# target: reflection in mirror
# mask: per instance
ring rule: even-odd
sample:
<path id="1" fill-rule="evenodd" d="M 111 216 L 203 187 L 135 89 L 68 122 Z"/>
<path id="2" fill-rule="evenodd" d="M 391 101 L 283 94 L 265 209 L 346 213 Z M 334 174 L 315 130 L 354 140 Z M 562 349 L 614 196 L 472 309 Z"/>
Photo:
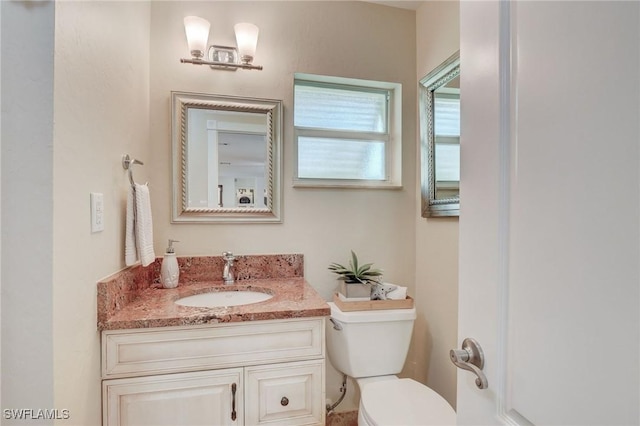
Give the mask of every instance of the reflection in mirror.
<path id="1" fill-rule="evenodd" d="M 280 203 L 281 101 L 172 92 L 173 116 L 173 159 L 174 171 L 173 222 L 280 222 Z"/>
<path id="2" fill-rule="evenodd" d="M 444 85 L 434 90 L 433 99 L 434 129 L 434 139 L 435 195 L 435 200 L 459 198 L 460 162 L 460 99 L 459 76 Z"/>
<path id="3" fill-rule="evenodd" d="M 459 52 L 457 52 L 420 81 L 420 110 L 422 197 L 422 217 L 459 216 L 460 149 L 460 79 Z"/>
<path id="4" fill-rule="evenodd" d="M 188 208 L 220 208 L 251 207 L 268 208 L 266 191 L 267 161 L 267 128 L 265 114 L 214 110 L 195 108 L 187 108 L 188 127 L 186 145 L 187 177 L 186 194 Z M 256 193 L 264 194 L 264 197 L 254 198 Z M 251 201 L 246 201 L 249 196 Z"/>

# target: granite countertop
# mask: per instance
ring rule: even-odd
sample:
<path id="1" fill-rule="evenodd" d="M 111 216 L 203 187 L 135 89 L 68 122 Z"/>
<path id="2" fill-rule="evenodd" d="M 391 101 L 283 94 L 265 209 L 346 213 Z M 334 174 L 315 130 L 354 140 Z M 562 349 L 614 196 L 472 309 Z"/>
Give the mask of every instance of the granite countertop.
<path id="1" fill-rule="evenodd" d="M 174 289 L 148 288 L 139 292 L 137 298 L 97 324 L 100 330 L 130 329 L 156 327 L 179 326 L 248 321 L 326 316 L 330 315 L 330 308 L 322 297 L 302 277 L 287 278 L 246 280 L 230 285 L 212 281 L 185 283 Z M 173 302 L 179 298 L 212 291 L 239 291 L 248 290 L 263 292 L 274 295 L 270 299 L 263 302 L 237 306 L 209 308 L 181 306 Z"/>
<path id="2" fill-rule="evenodd" d="M 149 266 L 134 265 L 97 282 L 97 330 L 110 330 L 210 324 L 262 320 L 283 319 L 326 316 L 330 315 L 330 309 L 326 302 L 304 278 L 303 269 L 304 256 L 300 254 L 261 255 L 235 256 L 236 284 L 226 285 L 221 281 L 225 261 L 219 256 L 177 257 L 181 273 L 179 287 L 172 289 L 165 289 L 160 286 L 159 279 L 162 259 L 158 258 Z M 211 308 L 182 306 L 174 303 L 177 299 L 197 294 L 215 291 L 236 291 L 249 290 L 272 294 L 272 298 L 262 302 L 236 306 Z"/>

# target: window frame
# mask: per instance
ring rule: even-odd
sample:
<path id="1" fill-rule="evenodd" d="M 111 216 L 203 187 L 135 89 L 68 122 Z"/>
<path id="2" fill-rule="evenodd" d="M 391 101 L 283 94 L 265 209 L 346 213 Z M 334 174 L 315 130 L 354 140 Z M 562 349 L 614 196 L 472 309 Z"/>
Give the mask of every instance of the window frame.
<path id="1" fill-rule="evenodd" d="M 293 187 L 356 188 L 374 188 L 378 189 L 391 188 L 402 188 L 402 166 L 401 162 L 402 144 L 402 85 L 398 83 L 383 82 L 330 76 L 325 76 L 301 73 L 294 73 L 294 110 L 293 126 L 294 144 L 293 148 L 294 158 Z M 299 81 L 302 84 L 329 87 L 346 90 L 377 92 L 385 92 L 387 96 L 387 133 L 301 127 L 295 125 L 295 88 Z M 298 151 L 298 142 L 300 137 L 324 137 L 368 141 L 372 140 L 385 142 L 385 179 L 378 180 L 368 179 L 316 178 L 305 178 L 299 176 Z"/>

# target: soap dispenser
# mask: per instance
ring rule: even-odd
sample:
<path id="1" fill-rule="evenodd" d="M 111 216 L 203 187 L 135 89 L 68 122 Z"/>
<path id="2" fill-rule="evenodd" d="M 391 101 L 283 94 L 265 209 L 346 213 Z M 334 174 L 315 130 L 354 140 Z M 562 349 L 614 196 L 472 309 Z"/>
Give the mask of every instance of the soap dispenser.
<path id="1" fill-rule="evenodd" d="M 161 275 L 160 277 L 163 288 L 176 288 L 178 285 L 180 269 L 179 268 L 175 252 L 172 244 L 179 241 L 177 240 L 168 239 L 168 245 L 161 266 Z"/>

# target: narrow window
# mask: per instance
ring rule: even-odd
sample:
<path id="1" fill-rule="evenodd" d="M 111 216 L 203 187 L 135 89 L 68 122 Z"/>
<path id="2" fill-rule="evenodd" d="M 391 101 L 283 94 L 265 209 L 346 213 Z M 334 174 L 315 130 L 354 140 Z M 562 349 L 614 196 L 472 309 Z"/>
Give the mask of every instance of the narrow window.
<path id="1" fill-rule="evenodd" d="M 460 174 L 460 99 L 459 88 L 457 93 L 434 93 L 434 110 L 437 111 L 434 122 L 435 156 L 435 178 L 439 187 L 456 190 L 459 189 Z"/>

